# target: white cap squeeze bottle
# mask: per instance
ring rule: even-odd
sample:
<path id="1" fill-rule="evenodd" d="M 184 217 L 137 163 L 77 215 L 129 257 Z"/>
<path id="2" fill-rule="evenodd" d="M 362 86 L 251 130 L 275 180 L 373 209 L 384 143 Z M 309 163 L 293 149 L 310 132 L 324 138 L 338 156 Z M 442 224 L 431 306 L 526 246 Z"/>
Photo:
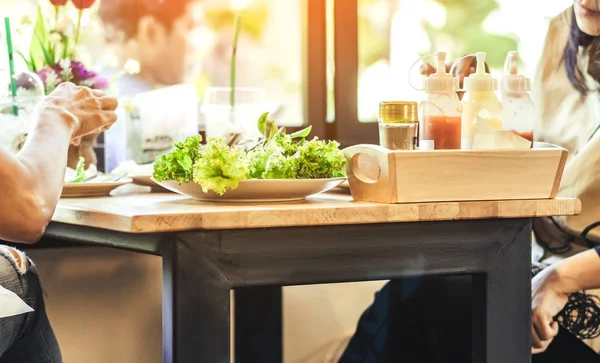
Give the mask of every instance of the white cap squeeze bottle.
<path id="1" fill-rule="evenodd" d="M 450 74 L 446 72 L 446 53 L 439 51 L 436 55 L 437 59 L 437 72 L 430 75 L 425 82 L 425 90 L 427 98 L 421 105 L 422 114 L 420 118 L 421 122 L 419 134 L 420 140 L 419 144 L 420 150 L 437 149 L 460 149 L 461 145 L 461 120 L 462 106 L 457 96 L 458 84 L 458 79 Z"/>
<path id="2" fill-rule="evenodd" d="M 478 122 L 486 122 L 489 127 L 493 130 L 502 130 L 502 124 L 501 120 L 502 114 L 502 106 L 496 95 L 497 85 L 497 80 L 485 71 L 486 52 L 478 52 L 476 55 L 477 63 L 476 72 L 464 79 L 464 87 L 465 93 L 462 100 L 463 109 L 462 118 L 462 140 L 461 145 L 463 149 L 471 149 L 475 130 Z"/>
<path id="3" fill-rule="evenodd" d="M 503 108 L 503 118 L 502 116 L 503 129 L 512 131 L 516 134 L 532 142 L 534 138 L 533 128 L 534 129 L 535 110 L 533 102 L 530 97 L 531 83 L 530 79 L 518 74 L 518 52 L 510 51 L 506 58 L 504 75 L 501 82 L 501 101 Z"/>

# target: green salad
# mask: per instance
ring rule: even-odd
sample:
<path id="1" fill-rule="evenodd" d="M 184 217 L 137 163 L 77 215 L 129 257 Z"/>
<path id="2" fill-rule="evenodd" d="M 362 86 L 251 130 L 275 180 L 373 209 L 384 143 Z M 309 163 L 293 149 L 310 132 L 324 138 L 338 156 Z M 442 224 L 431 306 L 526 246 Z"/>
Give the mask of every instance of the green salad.
<path id="1" fill-rule="evenodd" d="M 176 181 L 180 183 L 194 182 L 200 184 L 204 192 L 212 191 L 222 196 L 226 191 L 237 188 L 240 181 L 251 179 L 311 179 L 344 177 L 346 160 L 339 148 L 339 143 L 332 141 L 322 141 L 315 137 L 311 140 L 306 140 L 311 131 L 311 127 L 292 134 L 287 134 L 284 128 L 278 129 L 274 121 L 268 120 L 267 113 L 262 115 L 258 122 L 258 128 L 262 136 L 257 140 L 249 140 L 232 147 L 228 146 L 225 138 L 208 138 L 206 145 L 201 144 L 202 139 L 200 135 L 189 137 L 184 141 L 175 143 L 172 151 L 157 158 L 155 162 L 153 176 L 156 181 Z"/>
<path id="2" fill-rule="evenodd" d="M 71 183 L 81 183 L 86 180 L 85 167 L 85 160 L 83 157 L 79 157 L 78 163 L 77 163 L 75 171 L 75 176 L 66 180 L 66 182 Z"/>

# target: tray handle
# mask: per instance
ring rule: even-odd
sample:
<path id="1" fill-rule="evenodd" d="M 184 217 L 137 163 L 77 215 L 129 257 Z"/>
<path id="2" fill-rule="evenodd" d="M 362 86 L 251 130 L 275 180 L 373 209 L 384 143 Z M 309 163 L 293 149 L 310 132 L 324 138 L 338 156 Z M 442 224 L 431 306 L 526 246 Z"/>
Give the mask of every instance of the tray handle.
<path id="1" fill-rule="evenodd" d="M 362 144 L 349 147 L 342 151 L 347 160 L 346 170 L 350 185 L 360 186 L 365 188 L 389 181 L 390 173 L 390 169 L 393 169 L 392 160 L 392 151 L 386 148 L 376 145 Z M 370 157 L 365 159 L 360 159 L 361 154 Z"/>

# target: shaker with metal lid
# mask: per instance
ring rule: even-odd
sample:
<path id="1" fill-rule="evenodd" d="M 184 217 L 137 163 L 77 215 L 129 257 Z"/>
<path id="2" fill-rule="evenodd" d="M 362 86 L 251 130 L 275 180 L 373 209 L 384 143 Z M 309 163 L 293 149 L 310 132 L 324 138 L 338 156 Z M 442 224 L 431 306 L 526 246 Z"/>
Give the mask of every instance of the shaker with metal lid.
<path id="1" fill-rule="evenodd" d="M 380 145 L 391 150 L 415 150 L 417 145 L 418 135 L 418 106 L 417 102 L 396 101 L 388 101 L 380 103 L 379 118 L 379 127 Z"/>

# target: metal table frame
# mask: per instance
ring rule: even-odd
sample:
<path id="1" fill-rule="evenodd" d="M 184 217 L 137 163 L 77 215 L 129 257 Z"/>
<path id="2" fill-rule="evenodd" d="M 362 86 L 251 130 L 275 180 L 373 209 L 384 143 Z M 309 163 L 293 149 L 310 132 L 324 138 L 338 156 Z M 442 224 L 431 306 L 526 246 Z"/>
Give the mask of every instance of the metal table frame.
<path id="1" fill-rule="evenodd" d="M 280 363 L 282 359 L 282 286 L 391 279 L 419 275 L 474 275 L 473 348 L 473 363 L 530 363 L 531 295 L 530 277 L 531 235 L 531 219 L 479 220 L 281 228 L 201 231 L 161 234 L 131 234 L 56 223 L 50 225 L 44 238 L 35 248 L 46 248 L 77 244 L 99 245 L 163 256 L 163 363 L 222 363 L 230 361 L 230 290 L 234 289 L 235 363 Z"/>

